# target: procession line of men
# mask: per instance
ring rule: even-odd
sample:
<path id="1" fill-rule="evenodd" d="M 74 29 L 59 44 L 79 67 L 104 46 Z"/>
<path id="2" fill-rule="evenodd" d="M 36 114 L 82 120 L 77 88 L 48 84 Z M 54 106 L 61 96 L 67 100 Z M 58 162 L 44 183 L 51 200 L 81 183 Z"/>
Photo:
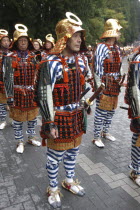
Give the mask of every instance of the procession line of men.
<path id="1" fill-rule="evenodd" d="M 57 42 L 54 44 L 54 39 L 51 34 L 46 35 L 45 51 L 41 51 L 42 44 L 41 40 L 37 39 L 32 42 L 27 34 L 28 28 L 21 24 L 16 24 L 13 36 L 14 39 L 9 51 L 10 40 L 7 32 L 3 31 L 1 37 L 0 74 L 1 78 L 0 95 L 0 111 L 1 129 L 5 127 L 6 115 L 6 106 L 9 105 L 9 115 L 13 120 L 13 126 L 15 134 L 15 138 L 18 142 L 16 152 L 22 154 L 24 151 L 23 122 L 27 122 L 27 132 L 28 137 L 27 142 L 36 146 L 42 145 L 35 137 L 35 127 L 37 123 L 37 117 L 39 109 L 42 117 L 42 124 L 40 134 L 42 138 L 42 144 L 47 146 L 47 160 L 46 167 L 48 174 L 49 186 L 47 190 L 49 204 L 54 208 L 61 207 L 61 194 L 58 185 L 58 177 L 59 163 L 63 160 L 66 178 L 62 182 L 62 187 L 75 194 L 84 197 L 85 191 L 78 181 L 74 180 L 76 159 L 82 139 L 83 133 L 86 133 L 87 114 L 91 103 L 91 98 L 87 101 L 84 96 L 87 91 L 86 83 L 93 75 L 94 79 L 94 89 L 96 94 L 103 83 L 105 88 L 97 95 L 94 122 L 94 138 L 92 142 L 101 149 L 105 146 L 102 141 L 102 137 L 111 141 L 117 140 L 109 132 L 109 128 L 117 105 L 120 89 L 123 84 L 124 77 L 120 74 L 121 63 L 120 50 L 117 44 L 118 38 L 119 40 L 121 27 L 117 19 L 110 19 L 106 21 L 104 33 L 101 37 L 104 41 L 98 44 L 93 61 L 94 64 L 94 72 L 92 76 L 86 55 L 87 49 L 85 42 L 85 31 L 82 27 L 82 22 L 77 16 L 67 11 L 66 18 L 57 23 L 56 28 Z M 128 85 L 126 93 L 127 102 L 129 105 L 129 113 L 134 112 L 128 117 L 132 118 L 131 130 L 134 131 L 132 149 L 131 177 L 140 187 L 140 143 L 138 147 L 139 133 L 139 117 L 138 106 L 134 106 L 138 101 L 129 97 L 133 95 L 132 81 L 129 81 L 132 77 L 128 77 Z M 139 60 L 139 53 L 133 62 L 133 75 L 135 79 L 136 90 L 135 95 L 139 93 L 139 79 L 138 75 L 140 59 Z M 6 39 L 8 44 L 4 44 Z"/>

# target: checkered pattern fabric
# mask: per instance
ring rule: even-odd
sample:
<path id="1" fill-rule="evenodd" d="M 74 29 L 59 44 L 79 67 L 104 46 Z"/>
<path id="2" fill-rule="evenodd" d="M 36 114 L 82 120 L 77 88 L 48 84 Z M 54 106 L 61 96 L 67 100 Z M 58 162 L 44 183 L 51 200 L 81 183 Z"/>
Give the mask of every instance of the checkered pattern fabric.
<path id="1" fill-rule="evenodd" d="M 3 66 L 2 68 L 3 64 L 3 53 L 0 49 L 0 93 L 5 93 L 3 79 Z"/>
<path id="2" fill-rule="evenodd" d="M 33 107 L 36 107 L 37 105 L 34 100 L 35 94 L 34 95 L 35 90 L 34 89 L 36 76 L 37 70 L 36 65 L 34 61 L 34 56 L 28 53 L 27 55 L 25 54 L 26 57 L 19 57 L 16 55 L 13 56 L 12 67 L 13 65 L 14 71 L 14 98 L 15 108 L 29 109 Z"/>
<path id="3" fill-rule="evenodd" d="M 83 112 L 80 110 L 71 112 L 59 112 L 57 111 L 55 115 L 55 124 L 57 125 L 59 133 L 59 137 L 54 140 L 55 142 L 59 142 L 63 143 L 65 142 L 69 142 L 73 141 L 73 139 L 77 138 L 77 137 L 82 135 L 83 133 Z"/>
<path id="4" fill-rule="evenodd" d="M 76 71 L 75 64 L 70 65 L 69 63 L 69 68 L 67 72 L 64 73 L 67 74 L 68 81 L 64 83 L 65 75 L 62 80 L 58 80 L 55 85 L 54 87 L 53 94 L 54 106 L 60 106 L 67 105 L 72 103 L 79 102 L 81 93 L 84 89 L 84 84 L 82 84 L 81 77 L 83 77 L 83 75 L 81 71 L 80 70 Z"/>

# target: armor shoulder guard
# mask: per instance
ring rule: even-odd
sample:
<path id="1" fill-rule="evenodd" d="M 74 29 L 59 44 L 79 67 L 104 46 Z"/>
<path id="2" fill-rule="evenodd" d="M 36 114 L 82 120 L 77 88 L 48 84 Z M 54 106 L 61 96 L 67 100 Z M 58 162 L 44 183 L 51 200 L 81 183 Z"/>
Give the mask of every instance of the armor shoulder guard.
<path id="1" fill-rule="evenodd" d="M 53 100 L 52 94 L 51 79 L 51 78 L 49 66 L 49 62 L 45 61 L 47 62 L 42 62 L 41 65 L 39 72 L 38 82 L 37 89 L 37 100 L 38 100 L 41 112 L 41 114 L 45 122 L 53 122 L 54 120 Z"/>
<path id="2" fill-rule="evenodd" d="M 93 74 L 94 79 L 94 83 L 95 87 L 94 86 L 95 90 L 99 88 L 101 85 L 101 81 L 99 76 L 94 72 L 94 76 Z"/>
<path id="3" fill-rule="evenodd" d="M 127 99 L 130 108 L 131 110 L 131 116 L 132 120 L 134 118 L 139 118 L 140 116 L 140 95 L 139 82 L 137 82 L 138 80 L 137 76 L 139 75 L 137 71 L 138 71 L 136 67 L 136 65 L 135 61 L 133 62 L 131 62 L 130 65 L 128 74 L 127 87 L 127 93 L 126 91 L 127 95 L 126 96 L 128 100 Z"/>
<path id="4" fill-rule="evenodd" d="M 51 79 L 49 67 L 49 63 L 47 62 L 42 62 L 40 67 L 39 74 L 38 89 L 38 99 L 45 100 L 46 100 L 47 95 L 46 94 L 47 85 L 50 85 L 51 87 Z"/>
<path id="5" fill-rule="evenodd" d="M 10 56 L 5 56 L 3 62 L 3 77 L 5 86 L 5 90 L 7 98 L 10 98 L 14 97 L 14 92 L 13 88 L 14 82 L 14 70 L 12 66 L 12 57 Z"/>

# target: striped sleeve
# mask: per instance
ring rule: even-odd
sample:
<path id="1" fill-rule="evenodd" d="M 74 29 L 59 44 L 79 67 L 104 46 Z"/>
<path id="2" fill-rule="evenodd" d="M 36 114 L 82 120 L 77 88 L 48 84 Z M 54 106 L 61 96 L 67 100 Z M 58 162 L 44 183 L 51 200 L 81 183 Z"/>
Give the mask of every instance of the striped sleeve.
<path id="1" fill-rule="evenodd" d="M 134 60 L 136 61 L 140 61 L 140 54 L 138 54 L 135 58 Z"/>
<path id="2" fill-rule="evenodd" d="M 62 75 L 62 68 L 63 70 L 62 65 L 62 63 L 61 63 L 59 58 L 55 55 L 50 55 L 52 56 L 48 56 L 49 65 L 51 77 L 52 86 L 52 90 L 54 89 L 54 85 L 57 79 L 60 79 Z"/>
<path id="3" fill-rule="evenodd" d="M 95 73 L 101 78 L 103 75 L 104 70 L 103 67 L 103 63 L 105 58 L 108 57 L 108 53 L 109 51 L 108 47 L 104 44 L 99 44 L 96 50 L 95 55 Z"/>
<path id="4" fill-rule="evenodd" d="M 139 54 L 135 57 L 134 61 L 137 61 L 139 63 L 135 63 L 135 74 L 136 82 L 139 88 L 140 91 L 140 54 Z"/>
<path id="5" fill-rule="evenodd" d="M 140 71 L 140 63 L 135 63 L 135 71 L 137 71 L 135 72 Z M 140 62 L 140 54 L 139 54 L 135 57 L 134 61 L 139 62 Z"/>
<path id="6" fill-rule="evenodd" d="M 86 69 L 86 74 L 87 78 L 88 78 L 92 77 L 91 70 L 89 66 L 88 60 L 87 56 L 84 56 L 85 64 L 84 63 L 82 59 L 82 62 L 84 67 L 82 67 Z"/>

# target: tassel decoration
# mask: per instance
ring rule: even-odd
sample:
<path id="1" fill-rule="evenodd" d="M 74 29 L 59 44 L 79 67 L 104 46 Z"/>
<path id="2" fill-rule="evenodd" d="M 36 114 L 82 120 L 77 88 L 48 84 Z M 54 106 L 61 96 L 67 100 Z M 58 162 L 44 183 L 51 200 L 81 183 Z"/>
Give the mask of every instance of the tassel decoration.
<path id="1" fill-rule="evenodd" d="M 81 73 L 80 78 L 81 85 L 84 85 L 85 83 L 85 79 L 83 73 L 82 75 Z"/>
<path id="2" fill-rule="evenodd" d="M 43 137 L 42 142 L 42 146 L 47 146 L 46 141 Z"/>
<path id="3" fill-rule="evenodd" d="M 20 71 L 15 71 L 14 74 L 15 78 L 17 76 L 20 76 Z"/>
<path id="4" fill-rule="evenodd" d="M 68 72 L 64 70 L 63 75 L 65 84 L 66 83 L 70 82 L 69 81 L 68 74 Z"/>
<path id="5" fill-rule="evenodd" d="M 12 68 L 16 68 L 17 66 L 17 62 L 16 61 L 12 61 Z"/>

